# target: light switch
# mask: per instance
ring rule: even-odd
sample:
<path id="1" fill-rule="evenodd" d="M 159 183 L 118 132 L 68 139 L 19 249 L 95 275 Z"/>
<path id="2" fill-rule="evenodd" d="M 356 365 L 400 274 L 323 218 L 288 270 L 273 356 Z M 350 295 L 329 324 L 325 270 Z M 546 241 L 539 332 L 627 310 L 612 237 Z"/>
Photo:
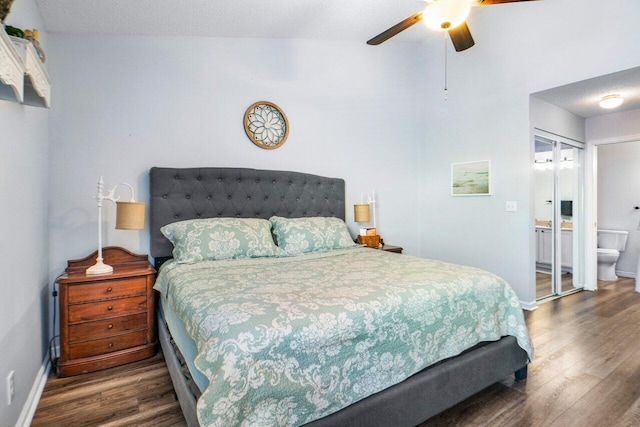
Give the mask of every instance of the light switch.
<path id="1" fill-rule="evenodd" d="M 506 211 L 512 212 L 516 212 L 517 210 L 517 201 L 507 201 L 506 204 Z"/>

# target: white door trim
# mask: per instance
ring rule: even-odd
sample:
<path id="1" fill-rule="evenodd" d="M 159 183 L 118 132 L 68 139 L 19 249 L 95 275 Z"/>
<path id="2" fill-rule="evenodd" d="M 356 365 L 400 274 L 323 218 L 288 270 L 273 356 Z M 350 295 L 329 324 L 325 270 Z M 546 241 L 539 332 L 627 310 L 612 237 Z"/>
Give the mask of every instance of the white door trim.
<path id="1" fill-rule="evenodd" d="M 585 156 L 585 222 L 588 226 L 585 229 L 585 242 L 586 248 L 585 253 L 586 257 L 585 262 L 586 277 L 585 278 L 585 290 L 597 291 L 597 180 L 597 147 L 601 145 L 630 142 L 636 142 L 640 141 L 640 134 L 611 138 L 587 140 L 587 144 Z M 640 281 L 636 274 L 636 283 L 635 290 L 640 293 Z"/>
<path id="2" fill-rule="evenodd" d="M 590 231 L 588 225 L 590 220 L 589 206 L 587 202 L 589 189 L 589 179 L 586 171 L 590 168 L 587 166 L 583 168 L 579 190 L 582 194 L 584 201 L 584 210 L 582 219 L 579 223 L 579 228 L 574 229 L 585 236 L 584 245 L 584 249 L 579 251 L 585 259 L 576 265 L 584 265 L 584 272 L 573 276 L 581 278 L 584 283 L 579 283 L 584 290 L 596 290 L 591 288 L 593 280 L 590 273 L 591 264 L 589 263 L 590 251 L 589 233 Z M 565 144 L 586 151 L 589 147 L 586 143 L 570 138 L 566 137 L 534 127 L 532 132 L 534 143 L 539 138 L 557 144 Z M 561 271 L 561 254 L 554 254 L 554 277 L 560 277 Z M 554 200 L 557 200 L 558 187 L 558 170 L 555 168 L 554 187 Z M 559 225 L 560 212 L 560 208 L 557 203 L 554 207 L 554 223 Z M 555 242 L 554 247 L 559 249 L 561 246 L 559 233 L 554 233 Z M 535 207 L 532 202 L 531 210 L 533 221 L 535 221 Z M 589 156 L 584 152 L 583 161 L 589 163 Z M 593 264 L 593 260 L 591 260 L 593 267 L 597 268 L 597 263 Z M 534 157 L 535 155 L 535 144 L 534 146 Z M 594 247 L 594 257 L 596 252 Z"/>

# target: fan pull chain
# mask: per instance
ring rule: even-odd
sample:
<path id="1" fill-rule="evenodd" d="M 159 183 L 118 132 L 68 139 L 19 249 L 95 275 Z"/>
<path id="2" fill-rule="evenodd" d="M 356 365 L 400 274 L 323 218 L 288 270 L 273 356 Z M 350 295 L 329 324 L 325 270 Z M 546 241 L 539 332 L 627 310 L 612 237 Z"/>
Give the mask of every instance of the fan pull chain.
<path id="1" fill-rule="evenodd" d="M 444 37 L 444 47 L 445 47 L 444 51 L 445 55 L 444 62 L 445 65 L 444 70 L 444 101 L 447 101 L 448 92 L 447 91 L 447 61 L 447 32 L 443 32 L 445 36 Z"/>

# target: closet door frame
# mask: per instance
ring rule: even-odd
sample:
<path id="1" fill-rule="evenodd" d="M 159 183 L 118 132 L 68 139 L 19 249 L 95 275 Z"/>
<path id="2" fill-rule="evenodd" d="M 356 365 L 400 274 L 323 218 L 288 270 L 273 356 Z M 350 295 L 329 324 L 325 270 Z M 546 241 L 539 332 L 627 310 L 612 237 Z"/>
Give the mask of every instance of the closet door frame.
<path id="1" fill-rule="evenodd" d="M 570 294 L 586 288 L 587 281 L 585 275 L 586 254 L 585 223 L 585 166 L 586 160 L 585 150 L 587 144 L 535 128 L 534 133 L 534 138 L 552 146 L 553 158 L 553 209 L 551 230 L 553 235 L 552 256 L 552 295 L 541 300 L 552 299 Z M 562 245 L 560 176 L 561 153 L 563 144 L 579 150 L 580 155 L 574 161 L 574 167 L 580 168 L 575 176 L 578 178 L 577 187 L 573 192 L 573 219 L 572 237 L 573 253 L 572 272 L 573 288 L 567 291 L 562 289 Z"/>

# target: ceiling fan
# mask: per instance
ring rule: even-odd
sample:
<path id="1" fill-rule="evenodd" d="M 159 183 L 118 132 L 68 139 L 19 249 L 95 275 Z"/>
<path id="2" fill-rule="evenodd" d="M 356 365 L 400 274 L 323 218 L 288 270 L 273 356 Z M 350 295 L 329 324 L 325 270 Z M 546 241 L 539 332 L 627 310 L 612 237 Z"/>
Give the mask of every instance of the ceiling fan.
<path id="1" fill-rule="evenodd" d="M 369 40 L 367 44 L 372 45 L 376 45 L 380 44 L 422 20 L 431 29 L 448 32 L 455 49 L 458 52 L 471 48 L 475 44 L 468 27 L 465 21 L 470 11 L 472 4 L 480 6 L 491 5 L 505 3 L 527 1 L 536 1 L 534 0 L 427 0 L 427 5 L 424 10 L 413 15 L 376 36 Z"/>

